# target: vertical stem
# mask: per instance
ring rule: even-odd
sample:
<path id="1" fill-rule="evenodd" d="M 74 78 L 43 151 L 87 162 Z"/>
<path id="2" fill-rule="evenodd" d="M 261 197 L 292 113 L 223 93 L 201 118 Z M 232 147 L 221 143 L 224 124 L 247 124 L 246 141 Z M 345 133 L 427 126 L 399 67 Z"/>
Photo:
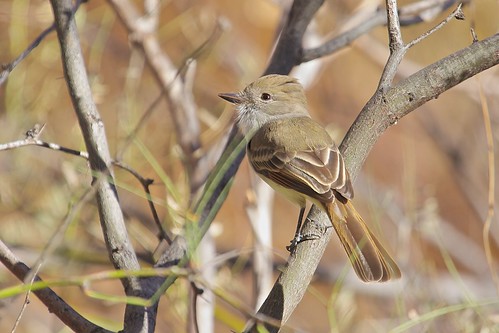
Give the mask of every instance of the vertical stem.
<path id="1" fill-rule="evenodd" d="M 93 99 L 87 75 L 75 20 L 74 19 L 73 0 L 51 0 L 61 49 L 64 74 L 73 105 L 84 139 L 89 156 L 89 161 L 96 188 L 96 197 L 101 225 L 111 261 L 115 268 L 125 270 L 139 270 L 140 266 L 136 255 L 129 239 L 120 205 L 112 168 L 112 161 L 107 142 L 104 125 Z M 124 332 L 154 332 L 156 305 L 149 308 L 127 305 L 125 312 Z M 121 279 L 127 296 L 144 296 L 141 281 L 133 276 Z"/>

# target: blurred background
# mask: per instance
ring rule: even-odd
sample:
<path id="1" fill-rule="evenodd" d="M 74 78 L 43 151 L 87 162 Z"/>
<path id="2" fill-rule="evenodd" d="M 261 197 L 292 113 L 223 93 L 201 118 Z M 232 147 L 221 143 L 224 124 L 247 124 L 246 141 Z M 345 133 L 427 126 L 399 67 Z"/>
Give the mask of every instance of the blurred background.
<path id="1" fill-rule="evenodd" d="M 418 332 L 499 332 L 499 310 L 498 287 L 487 261 L 482 237 L 489 201 L 489 172 L 498 168 L 488 163 L 486 135 L 482 111 L 487 102 L 497 152 L 499 111 L 499 68 L 493 68 L 439 96 L 393 125 L 378 141 L 355 182 L 356 206 L 398 261 L 404 277 L 399 281 L 369 286 L 358 281 L 334 235 L 307 293 L 282 332 L 387 332 L 418 318 L 421 324 L 399 331 Z M 91 0 L 80 7 L 76 15 L 92 90 L 106 128 L 112 154 L 145 176 L 154 179 L 153 194 L 162 220 L 171 232 L 180 232 L 191 201 L 188 181 L 167 103 L 162 98 L 131 141 L 126 140 L 161 92 L 140 51 L 132 48 L 128 34 L 107 2 Z M 254 0 L 159 1 L 158 41 L 178 69 L 191 57 L 195 57 L 193 94 L 200 123 L 203 149 L 223 144 L 220 140 L 231 125 L 234 110 L 217 97 L 218 92 L 237 91 L 264 73 L 288 1 Z M 33 264 L 63 221 L 71 205 L 86 191 L 91 179 L 84 159 L 33 146 L 0 152 L 0 237 L 25 264 Z M 75 149 L 86 149 L 68 94 L 61 65 L 59 44 L 55 32 L 48 35 L 32 53 L 17 66 L 0 89 L 0 144 L 18 140 L 36 124 L 46 124 L 41 139 Z M 292 72 L 306 86 L 311 116 L 326 126 L 338 144 L 376 88 L 388 53 L 386 27 L 378 27 L 333 55 L 301 65 Z M 229 196 L 209 231 L 217 252 L 214 260 L 193 265 L 200 270 L 217 267 L 212 283 L 250 309 L 255 307 L 251 259 L 254 236 L 245 209 L 252 201 L 251 172 L 245 159 L 239 170 Z M 92 201 L 81 210 L 40 270 L 43 279 L 62 279 L 111 269 L 95 206 Z M 495 0 L 468 2 L 464 8 L 465 21 L 454 20 L 409 51 L 399 69 L 397 81 L 472 43 L 471 27 L 480 40 L 499 32 L 499 3 Z M 49 2 L 38 0 L 0 1 L 0 63 L 10 63 L 54 20 Z M 156 230 L 140 185 L 130 174 L 116 169 L 117 182 L 128 229 L 137 251 L 145 257 L 157 247 Z M 310 26 L 303 44 L 313 47 L 365 20 L 383 1 L 327 0 Z M 55 288 L 60 296 L 89 319 L 115 331 L 121 328 L 124 306 L 87 297 L 79 287 Z M 278 195 L 274 200 L 271 249 L 275 279 L 288 254 L 285 248 L 294 234 L 298 210 Z M 160 302 L 157 332 L 185 332 L 188 309 L 188 281 L 178 280 Z M 70 332 L 33 295 L 16 332 Z M 244 312 L 215 297 L 215 332 L 239 331 L 245 320 Z M 11 331 L 25 297 L 3 299 L 0 304 L 0 332 Z M 401 29 L 407 43 L 445 18 L 456 7 L 452 7 L 430 20 Z M 497 275 L 499 231 L 497 213 L 491 226 L 493 272 Z M 116 280 L 94 283 L 91 289 L 121 296 L 122 288 Z M 0 265 L 0 289 L 21 283 Z M 414 2 L 400 1 L 400 7 Z M 144 4 L 134 1 L 141 11 Z"/>

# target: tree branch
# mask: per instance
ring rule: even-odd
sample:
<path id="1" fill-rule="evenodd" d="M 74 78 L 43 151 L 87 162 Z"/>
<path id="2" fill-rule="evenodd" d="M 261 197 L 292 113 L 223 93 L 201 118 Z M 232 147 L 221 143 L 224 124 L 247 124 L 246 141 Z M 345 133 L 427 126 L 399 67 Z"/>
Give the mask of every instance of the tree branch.
<path id="1" fill-rule="evenodd" d="M 58 37 L 61 48 L 63 66 L 66 82 L 85 142 L 89 157 L 90 168 L 94 177 L 103 177 L 109 181 L 99 181 L 97 185 L 96 196 L 101 225 L 111 261 L 115 268 L 126 270 L 139 270 L 140 266 L 133 248 L 129 240 L 113 178 L 112 162 L 107 142 L 104 126 L 99 113 L 94 103 L 86 72 L 77 29 L 72 8 L 72 0 L 52 0 L 51 2 L 54 13 Z M 141 332 L 154 331 L 155 322 L 149 311 L 154 310 L 155 306 L 147 309 L 140 307 L 128 305 L 125 311 L 125 331 Z M 142 296 L 144 291 L 140 280 L 134 277 L 128 277 L 121 280 L 127 296 Z"/>
<path id="2" fill-rule="evenodd" d="M 405 55 L 410 48 L 423 40 L 441 28 L 453 18 L 464 19 L 464 16 L 461 10 L 462 4 L 459 4 L 456 9 L 441 22 L 433 28 L 407 44 L 404 44 L 401 34 L 398 14 L 396 0 L 387 0 L 387 10 L 389 41 L 390 55 L 387 61 L 380 79 L 378 87 L 378 90 L 385 90 L 389 88 L 396 74 L 399 65 Z"/>
<path id="3" fill-rule="evenodd" d="M 279 36 L 279 39 L 272 57 L 264 74 L 287 74 L 291 71 L 293 67 L 297 65 L 301 62 L 303 50 L 302 44 L 303 36 L 310 22 L 319 8 L 323 5 L 324 0 L 295 0 L 293 3 L 285 24 Z"/>
<path id="4" fill-rule="evenodd" d="M 385 93 L 378 91 L 365 106 L 348 132 L 340 147 L 350 174 L 353 179 L 358 175 L 361 167 L 375 143 L 384 131 L 398 122 L 401 118 L 431 99 L 437 98 L 440 94 L 461 82 L 491 67 L 499 64 L 499 33 L 489 38 L 471 45 L 421 70 L 388 89 Z M 269 296 L 258 312 L 257 318 L 269 318 L 279 321 L 281 325 L 277 327 L 271 323 L 264 323 L 266 329 L 270 332 L 278 332 L 280 328 L 287 320 L 303 296 L 330 239 L 332 232 L 329 219 L 326 214 L 317 208 L 313 207 L 304 226 L 303 233 L 321 236 L 316 240 L 299 243 L 294 256 L 290 256 L 286 267 L 279 276 Z M 254 319 L 248 323 L 245 332 L 257 332 L 258 323 Z"/>
<path id="5" fill-rule="evenodd" d="M 62 299 L 50 288 L 46 288 L 32 292 L 45 304 L 45 305 L 50 312 L 55 314 L 61 321 L 73 330 L 77 332 L 110 333 L 110 331 L 104 329 L 94 324 L 83 317 Z M 6 267 L 10 271 L 20 280 L 24 281 L 26 277 L 30 274 L 31 269 L 16 257 L 0 239 L 0 260 Z M 35 275 L 34 282 L 42 280 L 37 276 Z"/>
<path id="6" fill-rule="evenodd" d="M 301 62 L 306 62 L 329 55 L 352 43 L 356 39 L 370 31 L 376 27 L 387 24 L 387 14 L 385 9 L 380 7 L 369 17 L 353 28 L 346 31 L 336 36 L 317 47 L 303 50 L 303 56 Z M 399 20 L 400 26 L 407 26 L 427 21 L 429 16 L 433 17 L 451 7 L 457 1 L 453 0 L 444 1 L 440 3 L 424 0 L 419 2 L 407 5 L 399 9 Z M 429 11 L 432 15 L 426 15 Z"/>
<path id="7" fill-rule="evenodd" d="M 381 134 L 389 127 L 397 123 L 401 118 L 428 101 L 437 98 L 440 94 L 471 77 L 499 63 L 499 33 L 482 41 L 477 42 L 426 67 L 396 84 L 384 93 L 378 92 L 367 103 L 347 133 L 340 147 L 342 151 L 350 173 L 355 177 L 359 171 L 370 151 Z"/>
<path id="8" fill-rule="evenodd" d="M 223 154 L 213 171 L 205 186 L 203 194 L 196 204 L 193 210 L 197 220 L 197 225 L 193 239 L 189 239 L 189 249 L 185 240 L 181 235 L 177 237 L 159 260 L 155 267 L 166 267 L 176 264 L 185 265 L 201 239 L 208 229 L 216 214 L 227 196 L 235 175 L 245 154 L 245 140 L 236 126 L 233 126 Z M 288 22 L 283 28 L 275 52 L 265 73 L 277 72 L 283 74 L 287 74 L 299 59 L 299 52 L 293 54 L 297 57 L 289 62 L 289 55 L 285 51 L 302 38 L 307 26 L 324 0 L 296 0 L 289 14 Z M 172 285 L 176 278 L 174 275 L 166 279 L 156 279 L 158 290 L 155 294 L 155 298 L 162 294 Z"/>
<path id="9" fill-rule="evenodd" d="M 381 134 L 405 115 L 453 86 L 482 71 L 499 63 L 499 35 L 474 44 L 424 69 L 393 86 L 389 85 L 375 94 L 363 109 L 347 134 L 340 148 L 353 178 L 357 175 L 366 157 Z M 100 218 L 110 255 L 115 267 L 123 269 L 137 269 L 139 264 L 127 236 L 114 183 L 110 156 L 101 119 L 93 102 L 86 77 L 70 0 L 52 0 L 63 57 L 64 71 L 89 154 L 90 166 L 94 175 L 105 175 L 96 184 Z M 296 254 L 290 257 L 287 265 L 257 316 L 263 322 L 269 319 L 268 329 L 273 332 L 285 323 L 303 296 L 327 244 L 331 236 L 330 221 L 315 207 L 307 217 L 308 221 L 304 227 L 304 233 L 321 235 L 318 240 L 301 243 L 298 247 Z M 296 65 L 311 57 L 302 48 L 302 39 L 308 25 L 324 0 L 295 0 L 290 11 L 266 73 L 286 74 Z M 234 126 L 229 140 L 226 158 L 219 163 L 213 176 L 207 185 L 213 185 L 196 206 L 198 233 L 196 237 L 202 238 L 226 197 L 232 181 L 244 155 L 243 139 Z M 153 331 L 157 307 L 156 303 L 148 308 L 127 305 L 125 316 L 125 332 Z M 127 295 L 150 297 L 163 284 L 160 293 L 165 290 L 164 278 L 140 279 L 130 277 L 123 281 Z M 188 259 L 193 249 L 187 250 L 186 240 L 178 236 L 155 267 L 167 267 Z M 197 131 L 194 127 L 192 132 L 182 134 L 195 136 L 181 138 L 183 149 L 192 152 L 197 145 Z M 135 36 L 150 46 L 151 56 L 155 56 L 159 45 L 149 44 L 151 31 L 142 27 L 136 31 L 145 31 L 145 35 Z M 126 2 L 119 2 L 125 10 L 132 4 Z M 185 113 L 192 115 L 194 110 L 191 106 Z M 159 77 L 163 84 L 172 82 Z M 256 328 L 255 323 L 247 329 L 252 330 Z M 180 118 L 185 112 L 177 111 Z M 167 281 L 173 284 L 174 277 Z M 64 304 L 59 307 L 65 312 Z M 138 19 L 134 24 L 141 24 Z M 316 52 L 315 57 L 322 56 Z"/>
<path id="10" fill-rule="evenodd" d="M 192 76 L 184 76 L 191 67 L 192 59 L 186 61 L 186 65 L 179 70 L 174 66 L 172 61 L 162 50 L 159 42 L 155 35 L 156 25 L 154 20 L 143 20 L 133 3 L 127 0 L 108 0 L 109 4 L 113 7 L 118 17 L 129 33 L 130 39 L 134 46 L 141 50 L 159 86 L 166 98 L 169 108 L 170 114 L 175 125 L 177 140 L 185 156 L 185 165 L 189 175 L 196 174 L 198 162 L 195 153 L 200 147 L 200 126 L 196 113 L 197 107 L 192 96 L 192 91 L 189 86 L 189 80 Z"/>

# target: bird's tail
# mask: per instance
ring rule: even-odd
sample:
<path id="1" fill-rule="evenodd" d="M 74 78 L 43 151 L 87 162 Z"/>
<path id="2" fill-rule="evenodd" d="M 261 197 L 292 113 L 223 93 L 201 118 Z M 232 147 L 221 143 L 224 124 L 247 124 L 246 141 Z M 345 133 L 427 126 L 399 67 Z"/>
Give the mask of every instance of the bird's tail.
<path id="1" fill-rule="evenodd" d="M 356 273 L 360 279 L 366 282 L 382 282 L 401 277 L 401 273 L 397 265 L 375 236 L 369 229 L 360 215 L 355 209 L 353 205 L 350 201 L 343 203 L 335 199 L 332 203 L 325 203 L 324 207 L 329 216 L 335 230 L 349 258 Z"/>

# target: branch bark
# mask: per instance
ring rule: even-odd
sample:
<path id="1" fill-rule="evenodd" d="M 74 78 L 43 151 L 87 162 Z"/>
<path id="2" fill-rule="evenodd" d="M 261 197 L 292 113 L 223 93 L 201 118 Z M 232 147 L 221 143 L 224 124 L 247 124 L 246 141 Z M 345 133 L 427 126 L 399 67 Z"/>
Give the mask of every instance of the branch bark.
<path id="1" fill-rule="evenodd" d="M 383 25 L 387 25 L 388 19 L 385 8 L 379 7 L 370 17 L 364 20 L 356 26 L 336 36 L 319 46 L 303 50 L 301 62 L 306 62 L 330 55 L 353 42 L 353 41 L 375 28 Z M 397 13 L 401 16 L 398 19 L 400 26 L 408 26 L 428 21 L 428 17 L 432 18 L 443 12 L 456 3 L 458 1 L 452 0 L 441 2 L 429 2 L 425 0 L 419 2 L 410 4 L 400 8 Z"/>
<path id="2" fill-rule="evenodd" d="M 482 41 L 476 42 L 465 48 L 421 70 L 388 89 L 384 92 L 380 90 L 376 92 L 363 109 L 346 135 L 340 147 L 352 178 L 357 176 L 361 167 L 375 143 L 384 132 L 391 126 L 396 124 L 400 119 L 426 102 L 436 98 L 442 93 L 469 78 L 479 73 L 499 64 L 499 33 Z M 257 332 L 260 320 L 269 332 L 278 332 L 281 326 L 285 323 L 304 295 L 332 233 L 329 220 L 325 213 L 313 207 L 307 218 L 303 231 L 306 235 L 310 233 L 323 236 L 315 240 L 300 243 L 297 248 L 295 256 L 290 256 L 286 267 L 279 276 L 272 290 L 257 314 L 256 319 L 249 322 L 245 332 Z M 266 318 L 272 319 L 267 323 Z M 275 325 L 276 320 L 280 325 Z"/>
<path id="3" fill-rule="evenodd" d="M 418 107 L 431 100 L 436 98 L 445 91 L 487 69 L 497 65 L 499 61 L 499 33 L 484 40 L 477 42 L 426 67 L 396 84 L 385 92 L 378 91 L 367 103 L 347 133 L 340 147 L 342 151 L 349 170 L 353 176 L 357 175 L 367 156 L 381 134 L 389 127 L 395 124 L 403 117 Z"/>
<path id="4" fill-rule="evenodd" d="M 322 5 L 325 0 L 298 0 L 294 1 L 284 26 L 279 36 L 279 39 L 271 60 L 264 74 L 287 74 L 291 71 L 293 67 L 297 65 L 301 62 L 303 51 L 302 43 L 303 37 L 308 26 L 317 11 Z"/>
<path id="5" fill-rule="evenodd" d="M 51 289 L 50 288 L 46 288 L 33 292 L 45 305 L 50 312 L 55 314 L 61 321 L 73 330 L 77 332 L 106 333 L 110 333 L 110 331 L 104 329 L 94 324 L 86 319 L 78 312 L 68 304 Z M 23 281 L 32 273 L 31 268 L 17 258 L 4 243 L 0 239 L 0 262 L 21 281 Z M 41 281 L 41 278 L 35 275 L 34 282 Z"/>
<path id="6" fill-rule="evenodd" d="M 499 63 L 499 34 L 482 41 L 478 42 L 418 72 L 394 86 L 375 93 L 359 115 L 340 146 L 353 179 L 357 175 L 366 157 L 381 134 L 401 118 L 421 105 L 468 78 Z M 108 181 L 99 182 L 97 196 L 100 218 L 112 262 L 118 269 L 139 269 L 139 265 L 127 236 L 116 190 L 113 184 L 113 175 L 110 156 L 102 121 L 92 99 L 86 76 L 70 0 L 58 1 L 52 0 L 63 57 L 64 71 L 89 154 L 90 165 L 95 177 L 105 176 Z M 287 320 L 303 296 L 327 244 L 331 236 L 328 218 L 315 208 L 310 211 L 304 232 L 323 236 L 316 240 L 299 244 L 295 257 L 290 257 L 286 269 L 279 277 L 272 291 L 256 317 L 263 322 L 268 318 L 274 318 L 266 328 L 272 332 L 277 331 Z M 294 2 L 266 73 L 286 74 L 296 65 L 303 61 L 302 38 L 310 21 L 322 4 L 324 0 L 298 0 Z M 205 232 L 226 196 L 234 176 L 244 155 L 242 148 L 224 173 L 199 215 L 198 227 Z M 148 308 L 127 306 L 125 317 L 125 331 L 136 332 L 153 331 L 157 304 Z M 129 278 L 123 281 L 127 295 L 146 297 L 153 294 L 166 279 L 160 278 L 145 280 Z M 163 267 L 175 264 L 187 256 L 185 241 L 179 236 L 156 267 Z M 242 139 L 234 127 L 229 145 Z M 196 144 L 191 145 L 186 138 L 185 147 L 193 148 Z M 247 329 L 252 331 L 257 327 L 254 323 Z M 276 321 L 281 324 L 275 326 Z"/>
<path id="7" fill-rule="evenodd" d="M 108 181 L 98 181 L 96 185 L 96 196 L 101 225 L 111 261 L 115 268 L 126 270 L 139 270 L 140 266 L 134 250 L 128 237 L 114 181 L 112 163 L 103 122 L 93 101 L 82 53 L 71 0 L 51 0 L 57 32 L 61 49 L 64 74 L 68 88 L 84 139 L 89 156 L 89 162 L 95 182 L 97 178 Z M 125 311 L 125 331 L 132 332 L 141 332 L 154 331 L 155 321 L 149 312 L 156 307 L 146 308 L 128 305 Z M 127 296 L 143 296 L 143 289 L 140 279 L 129 277 L 121 280 Z"/>

